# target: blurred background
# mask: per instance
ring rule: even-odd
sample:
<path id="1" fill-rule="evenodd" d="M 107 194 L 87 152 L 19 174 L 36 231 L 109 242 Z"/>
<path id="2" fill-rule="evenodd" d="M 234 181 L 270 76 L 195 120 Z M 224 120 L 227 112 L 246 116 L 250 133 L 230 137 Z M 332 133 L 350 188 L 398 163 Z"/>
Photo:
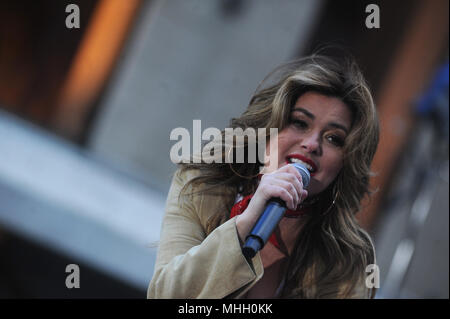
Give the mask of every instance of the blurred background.
<path id="1" fill-rule="evenodd" d="M 169 159 L 169 150 L 175 142 L 169 140 L 170 131 L 179 126 L 192 131 L 193 119 L 202 119 L 202 129 L 209 127 L 226 128 L 230 119 L 244 112 L 254 90 L 267 73 L 279 64 L 310 53 L 323 45 L 340 45 L 356 56 L 373 90 L 381 123 L 381 140 L 373 165 L 372 187 L 378 190 L 359 215 L 360 222 L 375 239 L 381 285 L 376 298 L 449 298 L 449 203 L 448 0 L 367 1 L 363 0 L 212 0 L 5 0 L 0 2 L 0 298 L 144 298 L 152 273 L 166 196 L 175 166 Z M 68 289 L 65 284 L 68 264 L 77 264 L 80 270 L 80 288 Z M 380 15 L 380 28 L 366 28 L 367 4 L 378 4 Z M 73 11 L 65 12 L 68 4 L 77 4 L 80 15 L 79 28 L 67 28 L 66 20 Z"/>

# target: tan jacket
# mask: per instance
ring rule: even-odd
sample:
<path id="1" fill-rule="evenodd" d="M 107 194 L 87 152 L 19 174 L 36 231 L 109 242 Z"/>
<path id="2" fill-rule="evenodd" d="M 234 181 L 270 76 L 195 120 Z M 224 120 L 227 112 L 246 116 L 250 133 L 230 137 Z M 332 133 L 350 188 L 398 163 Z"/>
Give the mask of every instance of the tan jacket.
<path id="1" fill-rule="evenodd" d="M 211 215 L 226 209 L 220 196 L 208 195 L 203 194 L 194 196 L 192 201 L 187 201 L 180 206 L 178 196 L 181 189 L 187 181 L 197 174 L 193 171 L 189 171 L 182 174 L 176 173 L 173 179 L 166 205 L 166 211 L 163 222 L 154 273 L 147 292 L 147 298 L 178 298 L 182 299 L 199 298 L 240 298 L 263 276 L 264 269 L 259 252 L 249 263 L 242 253 L 236 226 L 236 217 L 230 219 L 218 227 L 207 236 L 205 230 L 207 221 Z M 362 289 L 354 296 L 358 298 L 367 298 L 366 289 Z M 224 192 L 230 191 L 224 188 Z"/>

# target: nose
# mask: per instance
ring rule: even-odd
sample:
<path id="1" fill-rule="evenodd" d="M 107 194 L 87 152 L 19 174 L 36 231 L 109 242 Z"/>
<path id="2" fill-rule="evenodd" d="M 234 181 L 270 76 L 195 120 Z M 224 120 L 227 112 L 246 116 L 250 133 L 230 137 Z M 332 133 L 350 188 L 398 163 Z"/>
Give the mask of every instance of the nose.
<path id="1" fill-rule="evenodd" d="M 317 155 L 320 155 L 321 149 L 320 141 L 319 137 L 315 134 L 309 134 L 311 135 L 304 136 L 304 137 L 301 142 L 301 147 L 309 153 Z"/>

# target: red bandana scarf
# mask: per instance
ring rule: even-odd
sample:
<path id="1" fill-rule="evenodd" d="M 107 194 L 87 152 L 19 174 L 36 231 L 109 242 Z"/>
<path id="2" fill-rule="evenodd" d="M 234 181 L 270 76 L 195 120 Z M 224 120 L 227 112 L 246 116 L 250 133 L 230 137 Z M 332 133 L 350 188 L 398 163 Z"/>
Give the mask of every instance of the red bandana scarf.
<path id="1" fill-rule="evenodd" d="M 231 211 L 230 218 L 232 218 L 235 216 L 239 215 L 244 212 L 248 205 L 253 195 L 254 194 L 246 196 L 243 199 L 238 202 L 233 206 Z M 295 218 L 300 217 L 306 213 L 308 211 L 304 208 L 294 211 L 287 209 L 284 216 L 287 217 Z M 275 231 L 271 236 L 268 241 L 273 244 L 277 249 L 282 250 L 280 243 L 281 239 L 277 236 L 277 231 Z"/>

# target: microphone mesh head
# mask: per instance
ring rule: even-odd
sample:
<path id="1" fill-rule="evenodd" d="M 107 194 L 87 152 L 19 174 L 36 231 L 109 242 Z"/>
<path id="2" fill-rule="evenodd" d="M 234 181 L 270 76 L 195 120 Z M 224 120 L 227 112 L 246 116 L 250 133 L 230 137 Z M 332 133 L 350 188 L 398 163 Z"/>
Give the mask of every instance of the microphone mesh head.
<path id="1" fill-rule="evenodd" d="M 303 164 L 299 163 L 293 163 L 292 165 L 298 170 L 302 177 L 302 180 L 304 188 L 305 188 L 309 185 L 310 179 L 310 173 L 306 167 Z"/>

